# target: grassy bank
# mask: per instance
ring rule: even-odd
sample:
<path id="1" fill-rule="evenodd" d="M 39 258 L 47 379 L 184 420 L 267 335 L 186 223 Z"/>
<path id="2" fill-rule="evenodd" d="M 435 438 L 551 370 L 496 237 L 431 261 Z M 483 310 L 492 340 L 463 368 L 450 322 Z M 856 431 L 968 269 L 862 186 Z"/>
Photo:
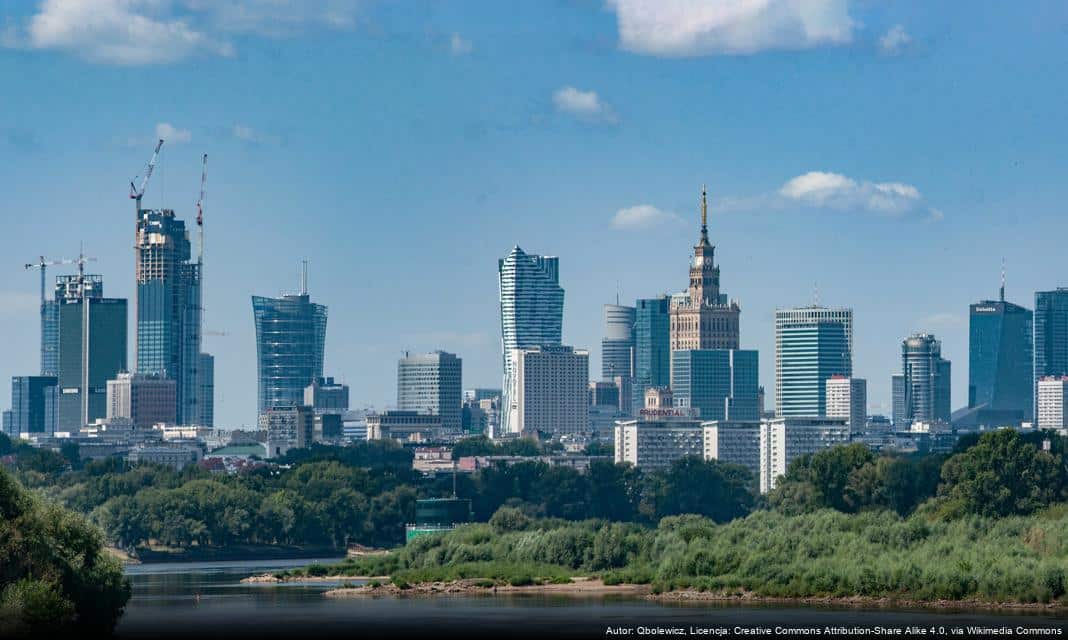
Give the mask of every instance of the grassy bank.
<path id="1" fill-rule="evenodd" d="M 655 594 L 682 590 L 774 598 L 887 598 L 910 602 L 965 601 L 972 603 L 1064 603 L 1068 577 L 1068 506 L 1057 505 L 1032 515 L 997 518 L 968 516 L 946 521 L 922 511 L 905 519 L 889 511 L 848 514 L 828 510 L 794 516 L 764 510 L 720 526 L 700 516 L 667 517 L 655 528 L 597 521 L 574 523 L 550 520 L 531 521 L 505 509 L 488 524 L 467 525 L 447 534 L 420 538 L 386 556 L 347 560 L 334 566 L 314 566 L 297 572 L 337 575 L 391 575 L 394 583 L 407 584 L 478 578 L 500 584 L 525 584 L 564 581 L 573 576 L 598 576 L 607 584 L 650 584 Z"/>

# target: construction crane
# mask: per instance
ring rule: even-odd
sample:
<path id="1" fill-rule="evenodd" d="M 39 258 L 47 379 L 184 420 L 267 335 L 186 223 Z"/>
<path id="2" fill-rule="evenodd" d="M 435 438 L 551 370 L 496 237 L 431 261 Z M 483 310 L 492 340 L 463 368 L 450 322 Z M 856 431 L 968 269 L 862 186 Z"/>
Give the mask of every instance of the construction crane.
<path id="1" fill-rule="evenodd" d="M 160 150 L 164 142 L 162 138 L 158 140 L 152 156 L 143 173 L 144 174 L 139 187 L 135 185 L 136 177 L 130 183 L 130 191 L 129 198 L 135 200 L 136 208 L 135 215 L 140 216 L 141 202 L 149 180 L 157 163 Z"/>
<path id="2" fill-rule="evenodd" d="M 42 315 L 44 311 L 46 299 L 46 271 L 49 266 L 55 266 L 65 264 L 71 264 L 72 260 L 55 260 L 49 261 L 43 256 L 39 256 L 38 262 L 25 264 L 24 267 L 26 270 L 35 269 L 40 269 L 40 301 Z"/>

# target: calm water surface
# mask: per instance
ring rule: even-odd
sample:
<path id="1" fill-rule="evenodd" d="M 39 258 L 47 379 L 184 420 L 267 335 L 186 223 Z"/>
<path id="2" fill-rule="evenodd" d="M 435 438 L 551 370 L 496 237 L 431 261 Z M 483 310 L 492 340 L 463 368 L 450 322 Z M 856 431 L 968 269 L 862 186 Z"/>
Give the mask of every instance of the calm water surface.
<path id="1" fill-rule="evenodd" d="M 1009 627 L 1018 636 L 1020 627 L 1057 629 L 1068 636 L 1068 617 L 1064 613 L 902 610 L 720 604 L 681 605 L 657 603 L 619 596 L 580 598 L 542 595 L 332 599 L 322 595 L 337 583 L 240 584 L 243 577 L 309 564 L 309 559 L 291 560 L 134 565 L 126 569 L 133 586 L 133 597 L 116 632 L 120 638 L 175 636 L 205 638 L 344 637 L 359 638 L 393 636 L 414 632 L 427 637 L 489 637 L 509 639 L 517 637 L 607 637 L 608 628 L 619 629 L 631 637 L 648 636 L 642 628 L 679 629 L 682 635 L 734 636 L 734 627 L 765 628 L 772 632 L 762 637 L 803 637 L 799 634 L 774 634 L 775 627 L 910 627 L 950 631 L 970 626 Z"/>

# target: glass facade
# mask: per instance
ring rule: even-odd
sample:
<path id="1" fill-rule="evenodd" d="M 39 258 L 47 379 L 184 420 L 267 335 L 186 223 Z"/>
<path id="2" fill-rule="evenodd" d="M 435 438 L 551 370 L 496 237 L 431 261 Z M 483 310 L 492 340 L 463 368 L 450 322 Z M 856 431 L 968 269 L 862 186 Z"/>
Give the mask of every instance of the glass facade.
<path id="1" fill-rule="evenodd" d="M 214 427 L 214 356 L 202 352 L 199 356 L 197 375 L 198 394 L 197 403 L 198 418 L 196 424 L 200 426 L 209 427 Z"/>
<path id="2" fill-rule="evenodd" d="M 916 334 L 906 339 L 902 345 L 902 350 L 905 402 L 904 424 L 908 425 L 916 421 L 939 421 L 948 422 L 950 417 L 951 366 L 949 361 L 941 358 L 941 343 L 931 334 Z"/>
<path id="3" fill-rule="evenodd" d="M 1034 380 L 1049 376 L 1061 377 L 1068 374 L 1068 288 L 1060 288 L 1050 291 L 1035 292 L 1034 325 Z"/>
<path id="4" fill-rule="evenodd" d="M 516 245 L 509 254 L 498 262 L 502 344 L 503 376 L 502 430 L 510 433 L 509 416 L 514 410 L 514 399 L 510 397 L 512 386 L 511 357 L 512 350 L 561 345 L 564 290 L 559 283 L 559 261 L 556 257 L 527 254 Z"/>
<path id="5" fill-rule="evenodd" d="M 676 406 L 698 409 L 701 420 L 759 420 L 759 389 L 758 352 L 754 350 L 741 350 L 712 349 L 708 350 L 686 350 L 671 352 L 671 378 L 670 383 Z"/>
<path id="6" fill-rule="evenodd" d="M 433 353 L 407 356 L 398 361 L 397 406 L 399 410 L 438 415 L 442 417 L 442 430 L 453 432 L 460 432 L 462 424 L 461 415 L 462 360 L 451 353 L 438 351 Z"/>
<path id="7" fill-rule="evenodd" d="M 1003 301 L 983 301 L 970 306 L 969 339 L 969 372 L 968 407 L 1004 412 L 1017 412 L 1020 420 L 1031 420 L 1033 413 L 1032 327 L 1033 319 L 1031 310 Z"/>
<path id="8" fill-rule="evenodd" d="M 42 376 L 54 376 L 58 374 L 59 326 L 59 304 L 54 300 L 45 300 L 41 308 L 41 359 L 40 372 Z"/>
<path id="9" fill-rule="evenodd" d="M 632 354 L 634 342 L 633 333 L 633 328 L 635 320 L 635 308 L 621 305 L 604 305 L 605 334 L 602 343 L 602 380 L 611 380 L 618 376 L 629 377 L 633 376 L 632 365 Z"/>
<path id="10" fill-rule="evenodd" d="M 141 210 L 138 222 L 136 244 L 136 313 L 137 319 L 136 356 L 138 373 L 163 375 L 175 380 L 177 387 L 177 419 L 179 424 L 193 424 L 201 417 L 196 403 L 200 391 L 197 378 L 201 349 L 200 265 L 191 261 L 191 247 L 184 221 L 177 219 L 173 210 Z"/>
<path id="11" fill-rule="evenodd" d="M 644 394 L 647 389 L 653 387 L 667 387 L 670 382 L 671 353 L 670 348 L 670 297 L 666 296 L 649 299 L 640 299 L 636 301 L 634 325 L 634 380 L 631 407 L 638 408 L 644 406 Z"/>
<path id="12" fill-rule="evenodd" d="M 781 416 L 826 416 L 826 380 L 836 375 L 852 377 L 852 335 L 853 315 L 851 309 L 831 309 L 819 307 L 776 310 L 776 415 Z"/>
<path id="13" fill-rule="evenodd" d="M 7 427 L 9 435 L 16 436 L 22 433 L 53 434 L 56 424 L 57 378 L 53 376 L 18 376 L 12 378 L 12 407 L 11 424 Z"/>
<path id="14" fill-rule="evenodd" d="M 327 320 L 327 307 L 311 303 L 308 294 L 291 294 L 276 298 L 252 296 L 256 335 L 258 371 L 258 408 L 261 413 L 271 407 L 300 405 L 303 401 L 304 388 L 323 376 L 325 339 Z"/>
<path id="15" fill-rule="evenodd" d="M 59 353 L 57 430 L 73 431 L 96 419 L 106 417 L 107 381 L 115 378 L 119 372 L 127 370 L 127 300 L 91 297 L 82 299 L 68 298 L 59 301 Z"/>

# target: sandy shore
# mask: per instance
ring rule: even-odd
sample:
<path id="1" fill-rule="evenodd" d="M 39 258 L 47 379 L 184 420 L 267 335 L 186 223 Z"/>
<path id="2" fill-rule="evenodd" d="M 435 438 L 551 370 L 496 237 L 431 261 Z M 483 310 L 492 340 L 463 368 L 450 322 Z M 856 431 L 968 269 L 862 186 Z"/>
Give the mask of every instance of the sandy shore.
<path id="1" fill-rule="evenodd" d="M 534 593 L 583 596 L 626 595 L 641 596 L 649 593 L 649 585 L 606 585 L 599 579 L 573 578 L 571 583 L 516 586 L 507 585 L 485 586 L 486 580 L 463 580 L 417 584 L 403 590 L 388 582 L 376 587 L 364 586 L 334 589 L 324 593 L 329 597 L 404 596 L 418 596 L 452 594 L 484 594 L 497 595 L 527 593 Z"/>
<path id="2" fill-rule="evenodd" d="M 279 578 L 272 574 L 262 574 L 247 577 L 242 579 L 240 583 L 275 583 L 298 582 L 330 582 L 363 581 L 371 581 L 390 582 L 390 576 L 357 576 L 345 575 L 323 576 L 291 576 L 284 578 Z"/>
<path id="3" fill-rule="evenodd" d="M 819 606 L 833 606 L 877 608 L 971 609 L 1054 610 L 1064 610 L 1068 603 L 1040 603 L 994 602 L 973 599 L 965 600 L 937 600 L 925 601 L 885 597 L 851 596 L 793 597 L 789 598 L 760 596 L 751 592 L 703 592 L 690 589 L 654 594 L 647 594 L 646 599 L 664 602 L 714 602 L 748 604 L 773 604 Z"/>

